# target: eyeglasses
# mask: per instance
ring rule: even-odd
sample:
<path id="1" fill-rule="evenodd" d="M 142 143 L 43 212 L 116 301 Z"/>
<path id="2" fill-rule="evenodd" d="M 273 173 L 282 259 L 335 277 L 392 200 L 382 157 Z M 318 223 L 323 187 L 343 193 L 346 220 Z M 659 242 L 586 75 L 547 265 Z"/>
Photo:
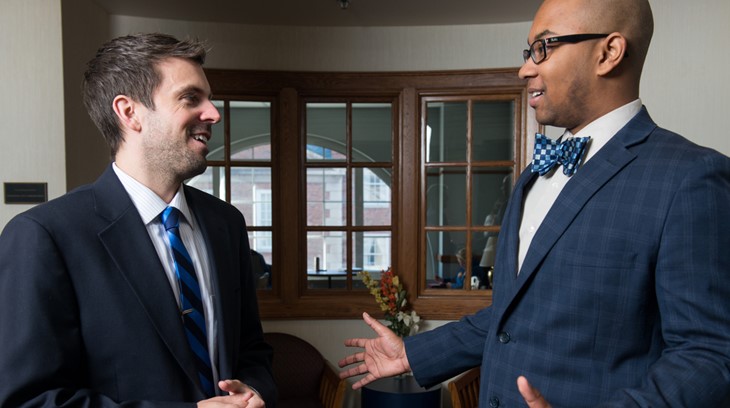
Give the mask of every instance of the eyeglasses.
<path id="1" fill-rule="evenodd" d="M 548 45 L 559 43 L 571 43 L 571 44 L 593 39 L 604 38 L 608 36 L 608 34 L 573 34 L 575 35 L 570 35 L 551 37 L 537 40 L 530 44 L 529 49 L 523 50 L 523 56 L 524 62 L 527 62 L 528 58 L 531 58 L 535 64 L 539 64 L 547 58 L 547 51 Z"/>

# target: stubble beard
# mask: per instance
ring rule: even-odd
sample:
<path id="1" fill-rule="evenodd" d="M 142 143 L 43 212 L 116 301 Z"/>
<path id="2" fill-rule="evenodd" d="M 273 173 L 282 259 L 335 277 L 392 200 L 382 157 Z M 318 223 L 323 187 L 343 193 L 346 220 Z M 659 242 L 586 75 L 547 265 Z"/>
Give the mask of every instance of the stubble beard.
<path id="1" fill-rule="evenodd" d="M 568 129 L 569 130 L 574 129 L 580 125 L 584 125 L 583 120 L 587 106 L 587 101 L 589 96 L 588 87 L 584 86 L 583 82 L 578 80 L 572 83 L 566 95 L 566 101 L 558 106 L 555 104 L 544 106 L 542 112 L 536 111 L 536 120 L 542 125 Z"/>
<path id="2" fill-rule="evenodd" d="M 204 172 L 207 167 L 207 159 L 202 155 L 193 150 L 187 145 L 191 141 L 187 131 L 185 139 L 176 139 L 172 140 L 168 137 L 162 137 L 161 134 L 156 135 L 153 142 L 148 142 L 145 147 L 145 160 L 150 171 L 153 176 L 163 179 L 170 183 L 179 184 Z"/>

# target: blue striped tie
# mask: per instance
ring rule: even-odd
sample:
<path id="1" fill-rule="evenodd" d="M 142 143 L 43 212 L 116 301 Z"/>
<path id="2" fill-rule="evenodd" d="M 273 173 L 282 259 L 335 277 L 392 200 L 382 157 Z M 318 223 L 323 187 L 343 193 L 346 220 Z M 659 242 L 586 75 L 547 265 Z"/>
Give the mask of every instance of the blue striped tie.
<path id="1" fill-rule="evenodd" d="M 179 221 L 180 211 L 173 207 L 168 207 L 161 213 L 161 220 L 166 230 L 173 255 L 175 271 L 179 286 L 183 322 L 187 339 L 194 355 L 199 378 L 202 386 L 209 398 L 215 395 L 213 384 L 212 368 L 207 345 L 207 333 L 200 288 L 191 258 L 182 241 L 179 229 Z"/>

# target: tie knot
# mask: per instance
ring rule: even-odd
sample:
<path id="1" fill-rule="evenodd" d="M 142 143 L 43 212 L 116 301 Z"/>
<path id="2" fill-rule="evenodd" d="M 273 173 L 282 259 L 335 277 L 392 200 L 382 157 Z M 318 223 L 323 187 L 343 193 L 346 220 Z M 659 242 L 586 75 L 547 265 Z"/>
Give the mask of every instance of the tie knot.
<path id="1" fill-rule="evenodd" d="M 532 172 L 538 172 L 541 176 L 546 174 L 556 165 L 563 165 L 563 171 L 565 175 L 570 176 L 575 173 L 584 155 L 586 146 L 591 137 L 569 138 L 561 142 L 554 141 L 543 135 L 538 133 L 536 134 L 535 145 L 532 164 Z"/>
<path id="2" fill-rule="evenodd" d="M 167 231 L 174 228 L 179 228 L 179 220 L 180 212 L 176 207 L 167 206 L 161 214 L 161 221 Z"/>

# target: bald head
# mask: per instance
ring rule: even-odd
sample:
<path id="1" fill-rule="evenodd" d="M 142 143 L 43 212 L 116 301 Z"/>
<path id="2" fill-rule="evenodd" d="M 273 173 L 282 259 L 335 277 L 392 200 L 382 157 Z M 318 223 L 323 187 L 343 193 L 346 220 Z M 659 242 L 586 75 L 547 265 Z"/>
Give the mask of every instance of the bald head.
<path id="1" fill-rule="evenodd" d="M 601 32 L 605 33 L 620 32 L 627 40 L 630 65 L 637 65 L 640 70 L 647 55 L 654 28 L 652 12 L 648 0 L 580 0 L 585 3 L 586 15 L 586 32 Z"/>
<path id="2" fill-rule="evenodd" d="M 609 33 L 618 32 L 627 39 L 629 59 L 625 62 L 640 73 L 647 54 L 654 27 L 652 11 L 648 0 L 545 0 L 539 12 L 545 10 L 562 10 L 568 15 L 564 16 L 573 21 L 575 32 L 588 33 Z"/>
<path id="3" fill-rule="evenodd" d="M 653 19 L 648 0 L 545 0 L 535 16 L 528 38 L 528 44 L 534 44 L 537 40 L 583 34 L 603 34 L 597 38 L 589 38 L 574 42 L 559 40 L 545 48 L 543 60 L 537 62 L 528 59 L 519 72 L 520 77 L 528 80 L 528 88 L 534 97 L 530 101 L 540 123 L 569 129 L 574 132 L 603 115 L 638 98 L 642 71 L 653 32 Z"/>

